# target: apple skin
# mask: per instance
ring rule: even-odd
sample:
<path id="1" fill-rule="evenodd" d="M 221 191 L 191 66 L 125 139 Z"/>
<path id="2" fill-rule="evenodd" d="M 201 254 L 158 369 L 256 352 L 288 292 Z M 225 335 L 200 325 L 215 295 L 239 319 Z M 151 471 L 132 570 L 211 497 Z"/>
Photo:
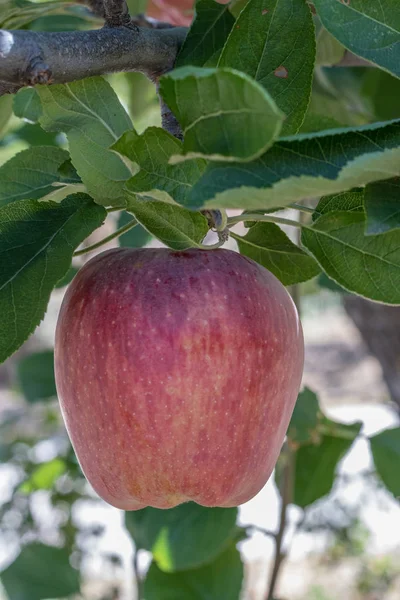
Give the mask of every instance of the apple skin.
<path id="1" fill-rule="evenodd" d="M 303 371 L 304 349 L 302 329 L 294 303 L 284 287 L 274 275 L 250 259 L 225 249 L 172 251 L 168 249 L 138 249 L 122 248 L 107 251 L 90 260 L 79 272 L 67 290 L 57 324 L 55 350 L 55 374 L 61 408 L 72 443 L 85 476 L 99 495 L 111 505 L 128 511 L 146 507 L 169 508 L 190 500 L 205 506 L 233 507 L 248 501 L 265 485 L 276 463 L 297 397 Z"/>

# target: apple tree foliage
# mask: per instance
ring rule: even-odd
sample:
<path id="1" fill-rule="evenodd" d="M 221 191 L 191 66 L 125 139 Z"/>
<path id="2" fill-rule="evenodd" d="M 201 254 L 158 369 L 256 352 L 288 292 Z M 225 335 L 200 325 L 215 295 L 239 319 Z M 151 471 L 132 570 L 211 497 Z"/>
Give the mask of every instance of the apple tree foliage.
<path id="1" fill-rule="evenodd" d="M 179 122 L 174 128 L 160 127 L 158 104 L 151 84 L 137 73 L 86 77 L 50 85 L 10 88 L 0 99 L 0 362 L 4 361 L 23 345 L 44 317 L 52 291 L 71 282 L 77 270 L 74 254 L 91 234 L 116 212 L 120 246 L 142 247 L 153 237 L 173 249 L 202 248 L 210 225 L 219 230 L 221 244 L 230 234 L 241 252 L 269 269 L 288 287 L 312 280 L 319 285 L 392 305 L 400 305 L 400 10 L 397 0 L 312 0 L 234 0 L 229 4 L 198 0 L 193 13 L 191 1 L 166 1 L 148 4 L 148 15 L 178 25 L 190 25 L 175 61 L 175 68 L 157 76 L 157 88 L 164 108 Z M 237 509 L 211 509 L 189 504 L 165 512 L 150 508 L 126 514 L 126 527 L 137 548 L 152 552 L 153 561 L 140 591 L 145 600 L 238 600 L 243 584 L 243 566 L 236 545 L 249 531 L 237 524 Z M 28 497 L 45 489 L 54 507 L 73 504 L 88 493 L 70 445 L 64 445 L 56 457 L 45 463 L 31 459 L 37 438 L 21 430 L 13 417 L 1 425 L 0 458 L 15 465 L 19 475 L 12 497 L 1 508 L 1 530 L 7 530 L 7 517 L 19 507 L 23 543 L 16 558 L 0 575 L 2 585 L 11 600 L 38 600 L 71 596 L 80 590 L 80 575 L 69 559 L 77 545 L 77 531 L 70 513 L 59 528 L 58 548 L 50 547 L 36 525 Z M 334 488 L 337 465 L 360 433 L 360 424 L 342 425 L 324 417 L 314 392 L 306 388 L 299 396 L 275 478 L 284 502 L 295 504 L 305 512 Z M 0 6 L 0 27 L 28 32 L 92 31 L 103 24 L 97 11 L 59 0 L 36 3 L 25 0 L 6 0 Z M 60 421 L 52 401 L 55 396 L 52 350 L 25 356 L 17 364 L 18 385 L 28 404 L 40 408 L 43 421 L 40 439 L 53 437 Z M 399 497 L 400 428 L 393 428 L 368 439 L 378 478 L 395 497 Z M 131 16 L 147 10 L 143 0 L 128 0 Z M 232 228 L 240 221 L 246 225 L 245 235 Z M 7 79 L 0 54 L 0 84 Z M 289 470 L 292 484 L 289 497 L 285 485 Z M 223 226 L 208 218 L 220 214 Z M 289 227 L 299 235 L 288 237 Z"/>

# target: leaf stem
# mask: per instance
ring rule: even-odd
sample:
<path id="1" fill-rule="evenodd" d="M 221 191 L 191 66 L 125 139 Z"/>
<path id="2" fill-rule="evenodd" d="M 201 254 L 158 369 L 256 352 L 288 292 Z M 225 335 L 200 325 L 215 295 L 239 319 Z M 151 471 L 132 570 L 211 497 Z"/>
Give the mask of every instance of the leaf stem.
<path id="1" fill-rule="evenodd" d="M 72 256 L 79 256 L 90 252 L 98 248 L 128 231 L 139 224 L 136 220 L 137 219 L 133 219 L 122 227 L 118 229 L 113 233 L 92 245 L 77 251 Z"/>
<path id="2" fill-rule="evenodd" d="M 308 213 L 310 214 L 314 213 L 314 209 L 310 207 L 302 205 L 297 203 L 293 203 L 287 208 L 292 208 L 302 212 Z"/>
<path id="3" fill-rule="evenodd" d="M 303 225 L 297 221 L 276 216 L 268 214 L 267 215 L 263 215 L 255 213 L 249 213 L 245 215 L 239 215 L 231 217 L 228 217 L 227 224 L 228 222 L 228 228 L 240 222 L 245 221 L 256 221 L 271 222 L 301 228 Z"/>

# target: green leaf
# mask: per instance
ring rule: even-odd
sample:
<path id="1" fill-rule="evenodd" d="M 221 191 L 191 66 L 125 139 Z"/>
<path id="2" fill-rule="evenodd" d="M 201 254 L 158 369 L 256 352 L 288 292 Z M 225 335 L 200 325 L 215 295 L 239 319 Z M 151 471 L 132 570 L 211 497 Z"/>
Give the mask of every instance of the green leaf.
<path id="1" fill-rule="evenodd" d="M 293 445 L 298 446 L 312 442 L 319 439 L 318 425 L 322 416 L 317 395 L 310 389 L 306 387 L 299 395 L 294 409 L 288 430 L 287 435 L 289 442 Z"/>
<path id="2" fill-rule="evenodd" d="M 321 273 L 317 279 L 317 282 L 319 286 L 330 291 L 339 293 L 344 294 L 348 294 L 349 292 L 343 288 L 334 281 L 327 276 L 326 273 Z"/>
<path id="3" fill-rule="evenodd" d="M 173 162 L 199 157 L 208 158 L 213 160 L 248 161 L 262 154 L 274 142 L 281 130 L 283 115 L 267 92 L 247 75 L 231 69 L 217 69 L 193 67 L 182 67 L 162 77 L 160 81 L 160 91 L 165 101 L 177 118 L 184 132 L 183 154 L 173 156 Z"/>
<path id="4" fill-rule="evenodd" d="M 0 98 L 0 135 L 2 134 L 6 127 L 12 115 L 13 111 L 13 97 L 10 95 L 5 95 Z"/>
<path id="5" fill-rule="evenodd" d="M 19 117 L 35 123 L 37 122 L 42 114 L 42 108 L 39 95 L 35 88 L 23 88 L 14 96 L 13 108 L 15 115 Z"/>
<path id="6" fill-rule="evenodd" d="M 51 490 L 60 476 L 64 474 L 67 469 L 66 463 L 61 458 L 56 458 L 46 463 L 42 464 L 36 468 L 27 480 L 26 480 L 19 486 L 18 491 L 25 494 L 29 494 L 38 490 Z"/>
<path id="7" fill-rule="evenodd" d="M 191 502 L 166 510 L 151 508 L 126 513 L 125 520 L 126 526 L 138 547 L 151 551 L 159 568 L 166 572 L 179 571 L 195 568 L 210 562 L 228 546 L 236 534 L 236 528 L 237 508 L 207 508 Z"/>
<path id="8" fill-rule="evenodd" d="M 128 116 L 110 85 L 100 77 L 94 77 L 68 84 L 37 87 L 43 110 L 40 122 L 43 128 L 48 131 L 63 131 L 67 135 L 72 162 L 88 191 L 98 204 L 118 206 L 123 204 L 123 189 L 125 182 L 131 174 L 127 167 L 117 155 L 108 148 L 126 131 L 133 128 Z"/>
<path id="9" fill-rule="evenodd" d="M 302 124 L 310 100 L 315 54 L 315 35 L 311 12 L 305 0 L 250 0 L 240 14 L 223 50 L 218 65 L 220 67 L 231 67 L 247 73 L 266 89 L 286 116 L 282 129 L 284 135 L 296 133 Z"/>
<path id="10" fill-rule="evenodd" d="M 188 196 L 193 184 L 198 180 L 205 168 L 206 164 L 204 160 L 199 159 L 174 165 L 169 164 L 170 157 L 181 152 L 182 146 L 181 142 L 161 128 L 150 127 L 140 136 L 133 131 L 126 132 L 111 148 L 128 159 L 141 170 L 126 182 L 126 189 L 135 195 L 143 195 L 167 202 L 176 202 L 186 205 Z"/>
<path id="11" fill-rule="evenodd" d="M 30 2 L 26 0 L 2 0 L 0 18 L 0 27 L 3 29 L 19 29 L 38 18 L 42 15 L 57 11 L 60 11 L 70 6 L 70 2 L 62 2 L 58 0 L 51 2 Z"/>
<path id="12" fill-rule="evenodd" d="M 364 236 L 365 216 L 362 212 L 351 212 L 337 211 L 324 214 L 310 227 L 305 227 L 302 232 L 302 242 L 315 258 L 330 278 L 347 290 L 375 301 L 391 304 L 400 304 L 400 231 L 396 230 L 379 236 Z"/>
<path id="13" fill-rule="evenodd" d="M 316 64 L 320 66 L 324 66 L 328 67 L 336 65 L 341 61 L 345 54 L 345 50 L 344 46 L 323 27 L 321 27 L 317 37 Z"/>
<path id="14" fill-rule="evenodd" d="M 303 250 L 291 241 L 288 237 L 275 223 L 258 223 L 252 227 L 244 237 L 239 236 L 231 232 L 231 236 L 237 241 L 239 247 L 240 253 L 251 258 L 269 270 L 285 285 L 290 285 L 311 279 L 319 273 L 320 269 L 316 261 Z"/>
<path id="15" fill-rule="evenodd" d="M 183 45 L 178 56 L 175 67 L 180 67 L 185 65 L 204 66 L 215 54 L 221 50 L 235 21 L 229 10 L 229 5 L 220 4 L 212 0 L 199 0 L 196 5 L 196 15 Z"/>
<path id="16" fill-rule="evenodd" d="M 151 565 L 144 584 L 144 593 L 146 600 L 239 600 L 243 579 L 243 566 L 239 553 L 233 545 L 212 562 L 197 569 L 187 570 L 175 573 L 166 573 L 160 570 L 155 563 Z"/>
<path id="17" fill-rule="evenodd" d="M 17 364 L 17 379 L 23 394 L 29 403 L 33 403 L 47 399 L 56 397 L 57 395 L 54 372 L 54 352 L 51 350 L 35 353 L 21 359 Z"/>
<path id="18" fill-rule="evenodd" d="M 356 129 L 339 130 L 300 135 L 278 142 L 260 158 L 250 163 L 210 163 L 201 178 L 192 189 L 187 205 L 193 208 L 234 208 L 247 209 L 270 208 L 276 206 L 285 206 L 307 197 L 317 197 L 342 191 L 378 180 L 400 175 L 400 120 L 389 124 L 376 124 Z"/>
<path id="19" fill-rule="evenodd" d="M 26 340 L 43 318 L 52 289 L 69 269 L 74 249 L 94 230 L 101 225 L 106 216 L 106 211 L 85 194 L 76 194 L 65 199 L 59 204 L 26 200 L 12 203 L 0 209 L 0 329 L 2 333 L 0 339 L 0 362 L 2 362 L 16 350 Z"/>
<path id="20" fill-rule="evenodd" d="M 143 226 L 147 231 L 169 247 L 176 250 L 182 250 L 194 247 L 200 247 L 201 242 L 208 232 L 208 225 L 206 217 L 198 212 L 194 212 L 177 205 L 170 204 L 156 200 L 137 197 L 131 195 L 128 200 L 128 204 L 127 208 Z"/>
<path id="21" fill-rule="evenodd" d="M 368 185 L 365 189 L 365 209 L 367 217 L 366 235 L 372 235 L 381 234 L 396 229 L 400 228 L 400 179 L 396 178 Z"/>
<path id="22" fill-rule="evenodd" d="M 57 289 L 62 288 L 68 285 L 69 285 L 77 273 L 79 269 L 75 267 L 71 266 L 67 272 L 64 277 L 59 280 L 55 287 Z"/>
<path id="23" fill-rule="evenodd" d="M 361 94 L 366 97 L 367 101 L 372 103 L 373 112 L 377 120 L 382 120 L 396 119 L 400 117 L 400 104 L 398 100 L 400 93 L 400 80 L 380 69 L 365 69 L 364 76 L 362 81 Z"/>
<path id="24" fill-rule="evenodd" d="M 141 225 L 139 224 L 118 238 L 120 247 L 128 247 L 139 248 L 144 246 L 152 239 L 152 235 Z M 128 223 L 132 221 L 132 216 L 126 212 L 122 212 L 119 217 L 118 222 L 118 228 L 122 227 Z"/>
<path id="25" fill-rule="evenodd" d="M 349 191 L 327 196 L 321 198 L 312 216 L 313 221 L 317 220 L 321 215 L 336 211 L 360 212 L 364 213 L 364 189 L 353 189 Z"/>
<path id="26" fill-rule="evenodd" d="M 339 461 L 350 448 L 354 440 L 357 436 L 360 430 L 361 424 L 348 425 L 340 424 L 340 431 L 336 431 L 336 435 L 322 435 L 317 444 L 301 445 L 295 455 L 295 475 L 293 500 L 296 505 L 305 508 L 331 491 L 335 478 L 336 467 Z M 339 433 L 343 434 L 342 438 Z"/>
<path id="27" fill-rule="evenodd" d="M 388 429 L 374 436 L 369 439 L 372 453 L 377 472 L 383 482 L 390 492 L 396 497 L 400 497 L 400 483 L 398 466 L 400 458 L 400 427 Z"/>
<path id="28" fill-rule="evenodd" d="M 324 27 L 348 49 L 358 55 L 374 63 L 400 78 L 400 6 L 397 0 L 353 0 L 342 2 L 335 0 L 314 0 L 315 7 Z"/>
<path id="29" fill-rule="evenodd" d="M 54 183 L 60 181 L 59 167 L 69 158 L 68 152 L 64 150 L 52 146 L 46 147 L 37 146 L 23 150 L 3 165 L 0 169 L 0 207 L 8 204 L 17 200 L 28 199 L 35 199 L 40 198 L 54 191 Z"/>
<path id="30" fill-rule="evenodd" d="M 14 562 L 0 574 L 1 581 L 10 600 L 47 600 L 51 598 L 65 598 L 80 591 L 79 572 L 71 567 L 67 550 L 34 543 L 25 547 Z"/>

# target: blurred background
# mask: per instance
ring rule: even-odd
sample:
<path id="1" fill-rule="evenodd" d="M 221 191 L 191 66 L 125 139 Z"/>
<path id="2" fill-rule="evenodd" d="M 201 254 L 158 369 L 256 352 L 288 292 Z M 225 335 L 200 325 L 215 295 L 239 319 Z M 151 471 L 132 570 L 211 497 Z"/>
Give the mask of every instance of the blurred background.
<path id="1" fill-rule="evenodd" d="M 400 309 L 376 304 L 345 293 L 328 280 L 320 278 L 301 285 L 301 310 L 306 346 L 305 385 L 316 393 L 325 416 L 345 424 L 362 421 L 361 432 L 340 461 L 332 465 L 333 480 L 328 492 L 302 506 L 290 505 L 284 543 L 286 556 L 275 596 L 281 600 L 398 600 L 400 596 L 400 501 L 378 477 L 367 438 L 399 425 L 400 403 Z M 71 597 L 76 600 L 135 600 L 137 591 L 135 577 L 143 577 L 150 564 L 151 554 L 145 550 L 136 553 L 133 540 L 125 524 L 124 513 L 108 506 L 95 495 L 81 473 L 62 422 L 56 396 L 52 360 L 55 323 L 68 279 L 54 291 L 45 320 L 36 332 L 17 353 L 0 366 L 0 576 L 11 600 L 34 600 Z M 353 125 L 399 116 L 399 82 L 383 72 L 370 69 L 321 69 L 317 71 L 310 115 L 303 129 L 313 131 L 317 123 Z M 249 537 L 237 543 L 245 566 L 244 600 L 263 600 L 274 557 L 274 533 L 280 520 L 280 498 L 273 477 L 253 500 L 239 508 L 239 522 Z M 35 122 L 13 115 L 13 97 L 0 98 L 0 166 L 21 150 L 33 145 L 67 146 L 63 135 L 46 133 Z M 139 133 L 150 125 L 160 125 L 158 101 L 153 87 L 142 75 L 130 73 L 108 77 Z M 38 18 L 25 25 L 32 29 L 63 30 L 99 26 L 81 7 L 66 7 L 62 13 Z M 146 231 L 137 227 L 101 250 L 120 244 L 128 246 L 159 245 Z M 400 482 L 399 446 L 388 449 L 386 465 L 388 480 Z M 130 216 L 115 214 L 86 244 L 98 241 L 126 222 Z M 309 470 L 303 483 L 304 487 L 324 478 L 330 456 Z M 80 266 L 94 254 L 78 257 L 69 274 L 70 280 Z M 154 2 L 154 17 L 164 7 Z M 0 584 L 0 599 L 8 598 Z"/>

